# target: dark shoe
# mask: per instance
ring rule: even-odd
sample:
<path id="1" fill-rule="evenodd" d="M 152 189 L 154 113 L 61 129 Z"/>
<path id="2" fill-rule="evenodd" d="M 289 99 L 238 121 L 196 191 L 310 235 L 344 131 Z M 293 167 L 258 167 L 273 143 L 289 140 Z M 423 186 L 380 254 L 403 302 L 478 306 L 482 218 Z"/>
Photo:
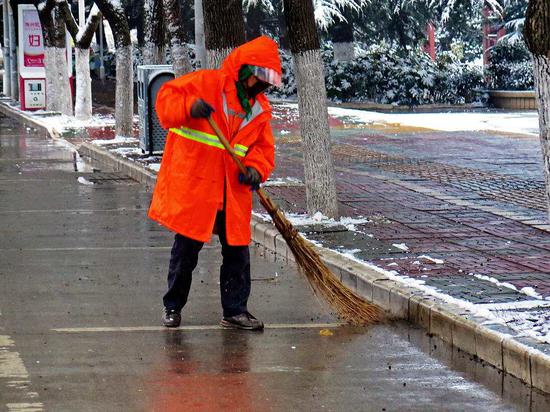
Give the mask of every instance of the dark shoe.
<path id="1" fill-rule="evenodd" d="M 249 330 L 263 330 L 264 324 L 249 313 L 245 311 L 245 313 L 230 317 L 224 317 L 221 322 L 221 326 L 227 328 L 231 328 Z"/>
<path id="2" fill-rule="evenodd" d="M 181 321 L 181 317 L 180 312 L 173 310 L 169 310 L 165 308 L 164 311 L 162 319 L 163 325 L 167 327 L 172 327 L 174 328 L 179 326 Z"/>

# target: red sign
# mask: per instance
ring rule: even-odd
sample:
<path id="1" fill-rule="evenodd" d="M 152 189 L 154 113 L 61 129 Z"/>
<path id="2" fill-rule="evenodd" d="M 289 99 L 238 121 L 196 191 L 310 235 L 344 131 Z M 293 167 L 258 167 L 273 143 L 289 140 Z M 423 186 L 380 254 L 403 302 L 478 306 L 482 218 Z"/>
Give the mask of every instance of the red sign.
<path id="1" fill-rule="evenodd" d="M 23 21 L 23 37 L 24 41 L 23 46 L 23 63 L 25 67 L 44 67 L 44 48 L 42 38 L 42 30 L 37 10 L 35 9 L 24 9 L 22 17 Z"/>

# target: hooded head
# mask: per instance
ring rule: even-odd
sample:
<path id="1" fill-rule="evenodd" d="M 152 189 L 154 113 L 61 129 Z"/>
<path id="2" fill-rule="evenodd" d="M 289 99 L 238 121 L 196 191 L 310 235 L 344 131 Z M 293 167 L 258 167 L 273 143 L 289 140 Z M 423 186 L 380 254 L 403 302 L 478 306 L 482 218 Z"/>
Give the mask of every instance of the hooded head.
<path id="1" fill-rule="evenodd" d="M 277 44 L 271 39 L 265 36 L 261 36 L 238 47 L 231 52 L 223 62 L 221 69 L 228 76 L 236 82 L 239 81 L 241 70 L 244 66 L 250 66 L 250 72 L 261 80 L 272 85 L 278 86 L 278 81 L 281 77 L 282 72 L 280 59 Z"/>
<path id="2" fill-rule="evenodd" d="M 254 98 L 266 89 L 271 85 L 280 86 L 282 70 L 277 44 L 271 39 L 265 36 L 261 36 L 238 47 L 231 52 L 223 62 L 221 69 L 226 75 L 235 82 L 238 97 L 248 119 L 252 109 L 249 99 Z"/>

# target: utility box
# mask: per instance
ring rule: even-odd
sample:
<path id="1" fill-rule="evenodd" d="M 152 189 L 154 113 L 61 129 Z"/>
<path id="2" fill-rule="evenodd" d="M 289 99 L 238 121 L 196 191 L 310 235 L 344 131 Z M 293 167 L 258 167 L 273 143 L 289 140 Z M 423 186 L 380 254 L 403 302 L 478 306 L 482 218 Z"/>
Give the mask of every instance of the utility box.
<path id="1" fill-rule="evenodd" d="M 38 78 L 34 79 L 30 78 L 25 78 L 21 77 L 20 84 L 20 94 L 21 108 L 24 110 L 34 110 L 43 109 L 46 107 L 45 92 L 45 83 L 46 83 L 44 78 Z"/>
<path id="2" fill-rule="evenodd" d="M 164 149 L 167 131 L 161 127 L 155 110 L 156 96 L 161 86 L 168 81 L 174 79 L 174 73 L 171 65 L 143 65 L 137 67 L 138 87 L 138 106 L 140 147 L 143 153 L 147 152 L 151 155 L 155 152 L 162 152 Z"/>

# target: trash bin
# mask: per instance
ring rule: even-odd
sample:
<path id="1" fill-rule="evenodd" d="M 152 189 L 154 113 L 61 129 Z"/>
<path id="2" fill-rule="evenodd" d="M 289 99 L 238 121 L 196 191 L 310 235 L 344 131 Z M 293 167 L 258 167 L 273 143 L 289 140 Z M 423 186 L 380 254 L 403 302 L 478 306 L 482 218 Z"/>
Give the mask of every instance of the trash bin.
<path id="1" fill-rule="evenodd" d="M 166 139 L 166 130 L 162 128 L 156 114 L 155 108 L 156 96 L 161 86 L 166 82 L 174 78 L 173 70 L 171 65 L 143 65 L 137 67 L 138 83 L 138 104 L 139 126 L 139 133 L 140 147 L 143 153 L 147 152 L 151 155 L 155 152 L 163 152 Z"/>

